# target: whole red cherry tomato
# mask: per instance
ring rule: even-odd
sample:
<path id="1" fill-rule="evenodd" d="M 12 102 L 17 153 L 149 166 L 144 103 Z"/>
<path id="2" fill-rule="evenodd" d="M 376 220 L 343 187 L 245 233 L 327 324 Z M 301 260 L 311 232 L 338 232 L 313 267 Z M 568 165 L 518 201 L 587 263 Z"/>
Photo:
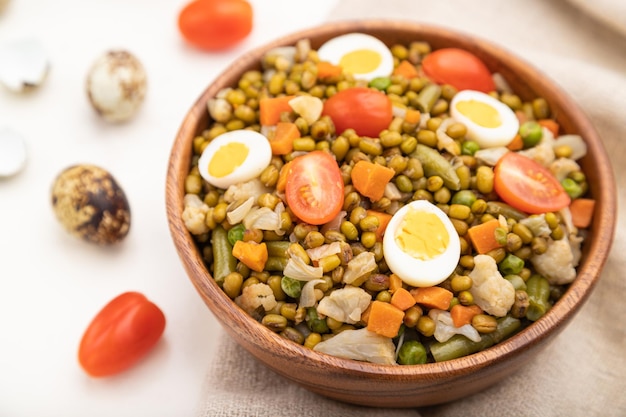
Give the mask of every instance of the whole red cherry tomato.
<path id="1" fill-rule="evenodd" d="M 135 292 L 127 292 L 118 296 L 108 303 L 94 318 L 85 332 L 80 343 L 78 355 L 79 363 L 88 374 L 95 377 L 107 376 L 119 373 L 131 367 L 151 350 L 160 338 L 165 328 L 165 316 L 159 308 L 142 294 Z"/>
<path id="2" fill-rule="evenodd" d="M 251 32 L 253 24 L 253 10 L 249 2 L 244 0 L 194 0 L 186 5 L 179 14 L 178 25 L 180 32 L 188 42 L 200 48 L 212 51 L 227 49 L 242 41 Z"/>
<path id="3" fill-rule="evenodd" d="M 393 117 L 391 101 L 388 96 L 378 90 L 362 87 L 352 87 L 338 92 L 325 101 L 324 105 L 323 114 L 329 116 L 335 125 L 336 133 L 340 134 L 347 129 L 351 128 L 355 130 L 358 135 L 377 138 L 381 131 L 389 127 Z"/>
<path id="4" fill-rule="evenodd" d="M 473 54 L 465 50 L 457 48 L 444 48 L 432 52 L 427 55 L 422 62 L 422 68 L 425 74 L 436 83 L 441 84 L 449 84 L 460 90 L 475 90 L 487 93 L 495 90 L 495 85 L 491 73 L 483 61 Z"/>

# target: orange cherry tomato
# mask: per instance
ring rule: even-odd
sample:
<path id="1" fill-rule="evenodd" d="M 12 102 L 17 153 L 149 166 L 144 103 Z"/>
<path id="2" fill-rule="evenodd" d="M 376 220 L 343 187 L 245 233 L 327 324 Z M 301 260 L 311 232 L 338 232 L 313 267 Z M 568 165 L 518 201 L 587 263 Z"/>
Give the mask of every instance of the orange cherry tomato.
<path id="1" fill-rule="evenodd" d="M 494 190 L 503 201 L 515 208 L 527 213 L 536 214 L 557 211 L 566 207 L 570 204 L 571 199 L 554 175 L 547 169 L 530 158 L 515 152 L 508 152 L 498 161 L 494 169 Z"/>
<path id="2" fill-rule="evenodd" d="M 186 5 L 179 14 L 178 25 L 180 32 L 189 43 L 205 50 L 216 51 L 227 49 L 234 46 L 250 34 L 253 24 L 253 10 L 249 2 L 244 0 L 194 0 Z"/>
<path id="3" fill-rule="evenodd" d="M 85 332 L 80 343 L 78 355 L 79 363 L 88 374 L 95 377 L 101 377 L 117 374 L 131 367 L 151 350 L 160 338 L 165 328 L 165 316 L 159 308 L 142 294 L 135 292 L 127 292 L 118 296 L 111 301 L 95 316 Z"/>
<path id="4" fill-rule="evenodd" d="M 393 117 L 391 101 L 387 95 L 377 90 L 363 87 L 353 87 L 338 92 L 334 95 L 327 99 L 324 105 L 323 114 L 329 116 L 332 120 L 335 126 L 335 130 L 338 135 L 347 129 L 351 128 L 355 130 L 358 135 L 369 137 L 378 137 L 381 131 L 389 127 Z"/>
<path id="5" fill-rule="evenodd" d="M 336 161 L 329 153 L 322 151 L 314 151 L 298 157 L 289 164 L 285 192 L 287 203 L 294 215 L 303 221 L 315 225 L 325 224 L 337 216 L 343 207 L 344 197 L 344 186 L 340 170 Z"/>
<path id="6" fill-rule="evenodd" d="M 424 59 L 422 63 L 422 68 L 425 74 L 437 84 L 449 84 L 460 90 L 475 90 L 487 93 L 495 90 L 495 85 L 491 73 L 483 61 L 473 54 L 465 50 L 457 48 L 444 48 L 429 53 Z"/>

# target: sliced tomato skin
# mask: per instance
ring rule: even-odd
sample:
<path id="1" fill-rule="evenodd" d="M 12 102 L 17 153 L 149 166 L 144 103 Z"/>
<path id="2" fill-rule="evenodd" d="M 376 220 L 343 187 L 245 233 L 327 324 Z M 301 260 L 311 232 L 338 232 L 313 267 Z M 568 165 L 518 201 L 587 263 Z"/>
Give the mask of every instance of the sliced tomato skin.
<path id="1" fill-rule="evenodd" d="M 392 103 L 388 96 L 380 91 L 364 87 L 352 87 L 338 92 L 334 95 L 327 99 L 324 105 L 323 114 L 329 116 L 335 125 L 335 130 L 338 135 L 351 128 L 354 129 L 359 136 L 371 137 L 375 138 L 378 137 L 381 131 L 389 127 L 393 117 Z"/>
<path id="2" fill-rule="evenodd" d="M 344 183 L 337 162 L 329 153 L 322 151 L 314 151 L 296 158 L 290 163 L 287 175 L 285 193 L 287 203 L 294 215 L 304 222 L 315 225 L 319 225 L 327 223 L 338 215 L 343 206 L 344 196 Z"/>
<path id="3" fill-rule="evenodd" d="M 431 79 L 438 84 L 449 84 L 460 90 L 475 90 L 487 93 L 495 90 L 495 85 L 491 73 L 482 60 L 475 55 L 465 50 L 457 48 L 443 48 L 429 53 L 424 59 L 422 63 L 422 68 L 425 74 Z"/>
<path id="4" fill-rule="evenodd" d="M 494 169 L 494 190 L 503 201 L 517 209 L 530 214 L 538 214 L 557 211 L 570 205 L 571 199 L 557 179 L 549 170 L 528 157 L 515 152 L 508 152 L 498 161 Z"/>
<path id="5" fill-rule="evenodd" d="M 78 355 L 79 363 L 87 374 L 94 377 L 103 377 L 117 374 L 130 368 L 150 351 L 161 337 L 165 327 L 165 317 L 162 311 L 142 294 L 137 292 L 125 292 L 116 297 L 103 307 L 88 326 L 81 340 Z"/>

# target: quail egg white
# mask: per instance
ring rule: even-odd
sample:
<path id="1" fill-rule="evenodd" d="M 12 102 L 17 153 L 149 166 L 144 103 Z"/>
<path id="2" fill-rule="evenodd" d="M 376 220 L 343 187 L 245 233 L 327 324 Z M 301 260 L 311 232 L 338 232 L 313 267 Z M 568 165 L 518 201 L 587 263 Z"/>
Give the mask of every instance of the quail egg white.
<path id="1" fill-rule="evenodd" d="M 214 186 L 225 189 L 232 185 L 250 180 L 259 176 L 271 161 L 272 153 L 268 139 L 263 135 L 257 132 L 248 130 L 236 130 L 221 134 L 215 138 L 207 145 L 198 161 L 198 167 L 201 177 Z"/>
<path id="2" fill-rule="evenodd" d="M 358 79 L 371 80 L 377 77 L 389 76 L 393 72 L 394 62 L 391 52 L 387 46 L 381 41 L 373 36 L 361 33 L 350 33 L 333 38 L 322 45 L 318 50 L 318 55 L 320 59 L 342 67 L 345 72 L 352 74 Z"/>
<path id="3" fill-rule="evenodd" d="M 390 270 L 408 284 L 415 287 L 427 287 L 436 285 L 444 281 L 456 268 L 460 255 L 460 243 L 458 235 L 448 216 L 440 209 L 426 200 L 416 200 L 404 206 L 394 214 L 387 227 L 383 240 L 383 251 L 385 259 Z"/>
<path id="4" fill-rule="evenodd" d="M 519 131 L 519 122 L 514 112 L 505 104 L 487 94 L 472 90 L 463 90 L 456 94 L 450 104 L 450 113 L 453 118 L 466 126 L 468 138 L 478 143 L 481 148 L 488 148 L 508 145 Z"/>

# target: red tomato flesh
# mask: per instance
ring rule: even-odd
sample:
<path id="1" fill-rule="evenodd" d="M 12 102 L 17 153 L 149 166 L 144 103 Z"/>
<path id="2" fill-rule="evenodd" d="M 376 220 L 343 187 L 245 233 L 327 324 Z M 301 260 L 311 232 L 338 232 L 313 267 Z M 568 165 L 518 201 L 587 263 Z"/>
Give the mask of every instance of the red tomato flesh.
<path id="1" fill-rule="evenodd" d="M 344 186 L 340 170 L 336 161 L 329 153 L 322 151 L 314 151 L 298 157 L 290 163 L 287 178 L 285 192 L 287 203 L 293 214 L 303 221 L 310 224 L 319 225 L 327 223 L 338 215 L 343 206 L 344 196 Z"/>
<path id="2" fill-rule="evenodd" d="M 495 85 L 491 73 L 485 64 L 475 55 L 462 49 L 456 48 L 444 48 L 432 52 L 425 57 L 422 63 L 422 67 L 425 74 L 437 84 L 449 84 L 460 90 L 475 90 L 487 93 L 495 90 Z"/>
<path id="3" fill-rule="evenodd" d="M 214 51 L 223 50 L 234 46 L 250 34 L 253 24 L 253 12 L 251 4 L 244 0 L 194 0 L 186 5 L 181 11 L 178 18 L 178 27 L 183 37 L 191 44 L 205 50 Z"/>
<path id="4" fill-rule="evenodd" d="M 372 137 L 378 137 L 381 131 L 389 127 L 393 117 L 392 108 L 392 103 L 387 95 L 377 90 L 363 87 L 353 87 L 338 92 L 327 100 L 324 105 L 323 114 L 328 116 L 332 119 L 335 126 L 335 130 L 338 135 L 350 128 L 354 129 L 359 136 Z"/>
<path id="5" fill-rule="evenodd" d="M 516 209 L 532 214 L 537 214 L 558 211 L 570 205 L 570 198 L 559 182 L 549 170 L 528 157 L 515 152 L 508 152 L 498 161 L 494 169 L 494 190 L 502 200 Z"/>
<path id="6" fill-rule="evenodd" d="M 131 367 L 151 350 L 160 338 L 165 328 L 165 316 L 159 308 L 142 294 L 135 292 L 126 292 L 113 299 L 95 316 L 85 332 L 80 343 L 78 355 L 79 362 L 85 372 L 94 377 L 110 376 L 121 372 Z"/>

